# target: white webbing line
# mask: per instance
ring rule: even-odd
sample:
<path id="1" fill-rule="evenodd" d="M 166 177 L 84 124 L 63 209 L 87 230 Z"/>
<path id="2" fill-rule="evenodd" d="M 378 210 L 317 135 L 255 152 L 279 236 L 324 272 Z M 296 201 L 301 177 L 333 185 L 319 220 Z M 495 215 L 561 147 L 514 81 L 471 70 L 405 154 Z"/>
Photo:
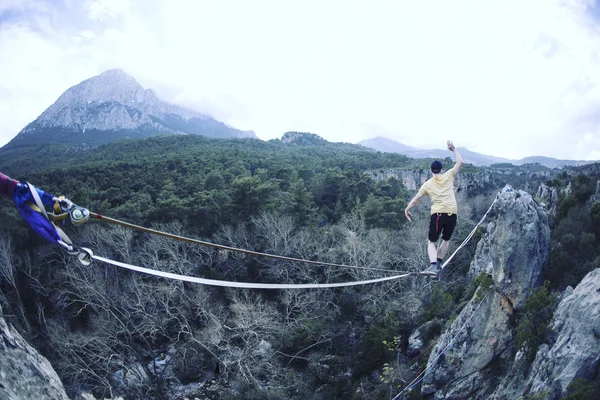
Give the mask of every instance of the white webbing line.
<path id="1" fill-rule="evenodd" d="M 171 279 L 214 286 L 239 288 L 260 289 L 301 289 L 341 287 L 350 286 L 363 285 L 403 278 L 412 274 L 410 273 L 388 277 L 352 282 L 329 283 L 321 284 L 317 283 L 307 284 L 276 284 L 243 282 L 236 282 L 193 277 L 166 272 L 137 266 L 112 260 L 94 255 L 90 255 L 93 259 L 127 269 L 148 274 Z"/>
<path id="2" fill-rule="evenodd" d="M 120 262 L 94 255 L 89 249 L 85 249 L 88 256 L 92 259 L 123 268 L 139 272 L 171 279 L 214 286 L 239 288 L 262 289 L 300 289 L 323 288 L 344 287 L 370 284 L 403 278 L 414 274 L 412 273 L 406 273 L 399 275 L 368 280 L 349 282 L 331 283 L 321 284 L 317 283 L 307 284 L 274 284 L 264 283 L 242 282 L 227 281 L 193 277 L 161 271 Z M 481 219 L 470 233 L 465 239 L 445 262 L 441 267 L 443 269 L 451 260 L 454 256 L 473 236 L 477 228 L 485 219 L 499 197 L 497 196 Z"/>

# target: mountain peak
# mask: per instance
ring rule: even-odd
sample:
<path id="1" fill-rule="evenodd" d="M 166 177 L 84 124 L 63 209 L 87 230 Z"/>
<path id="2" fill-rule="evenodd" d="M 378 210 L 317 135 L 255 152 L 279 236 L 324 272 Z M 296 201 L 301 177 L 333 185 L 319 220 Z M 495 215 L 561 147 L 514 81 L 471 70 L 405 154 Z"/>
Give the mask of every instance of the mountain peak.
<path id="1" fill-rule="evenodd" d="M 102 143 L 121 137 L 145 137 L 157 134 L 199 134 L 209 137 L 228 138 L 226 137 L 257 138 L 254 132 L 238 130 L 199 112 L 161 101 L 151 89 L 146 90 L 131 76 L 120 69 L 109 69 L 70 88 L 59 97 L 57 101 L 48 108 L 34 121 L 26 126 L 8 145 L 46 142 L 71 143 Z"/>
<path id="2" fill-rule="evenodd" d="M 139 102 L 144 100 L 145 96 L 144 88 L 131 76 L 119 69 L 110 69 L 97 76 L 88 79 L 73 87 L 68 90 L 58 99 L 57 103 L 67 102 L 68 104 L 79 103 L 84 103 L 114 101 L 122 103 L 127 103 L 135 101 Z"/>
<path id="3" fill-rule="evenodd" d="M 403 153 L 417 150 L 417 148 L 403 144 L 388 138 L 379 136 L 373 138 L 364 140 L 357 143 L 357 144 L 382 152 L 394 152 L 403 154 Z"/>
<path id="4" fill-rule="evenodd" d="M 118 68 L 114 68 L 105 71 L 100 74 L 99 76 L 108 76 L 106 77 L 115 76 L 128 76 L 129 78 L 129 75 L 122 70 Z"/>

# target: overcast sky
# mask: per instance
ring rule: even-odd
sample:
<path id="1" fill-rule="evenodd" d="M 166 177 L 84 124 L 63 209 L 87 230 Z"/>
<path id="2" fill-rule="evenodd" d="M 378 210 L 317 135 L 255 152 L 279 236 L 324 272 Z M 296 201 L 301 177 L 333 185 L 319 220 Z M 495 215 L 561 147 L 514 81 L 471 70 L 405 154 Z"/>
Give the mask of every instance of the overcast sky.
<path id="1" fill-rule="evenodd" d="M 152 87 L 163 100 L 196 109 L 237 128 L 254 131 L 262 139 L 280 138 L 287 130 L 314 132 L 329 141 L 353 143 L 380 135 L 419 148 L 444 148 L 447 139 L 476 152 L 515 159 L 538 154 L 563 159 L 600 160 L 600 0 L 509 0 L 493 1 L 357 0 L 249 1 L 119 0 L 0 0 L 0 147 L 48 108 L 67 88 L 111 68 L 121 68 L 147 89 Z"/>

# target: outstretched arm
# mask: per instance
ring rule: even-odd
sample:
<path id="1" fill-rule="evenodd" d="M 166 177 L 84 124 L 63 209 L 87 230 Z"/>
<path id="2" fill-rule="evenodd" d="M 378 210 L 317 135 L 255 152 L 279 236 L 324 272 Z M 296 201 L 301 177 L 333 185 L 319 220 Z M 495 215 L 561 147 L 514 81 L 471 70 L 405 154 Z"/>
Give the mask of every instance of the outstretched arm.
<path id="1" fill-rule="evenodd" d="M 410 221 L 412 221 L 412 214 L 409 210 L 419 203 L 423 195 L 421 192 L 418 192 L 409 203 L 407 206 L 405 210 L 405 214 L 406 218 Z"/>
<path id="2" fill-rule="evenodd" d="M 462 157 L 458 151 L 454 146 L 452 141 L 448 140 L 447 145 L 448 149 L 454 153 L 456 159 L 456 163 L 452 169 L 453 170 L 455 175 L 459 172 L 463 164 L 463 160 Z"/>

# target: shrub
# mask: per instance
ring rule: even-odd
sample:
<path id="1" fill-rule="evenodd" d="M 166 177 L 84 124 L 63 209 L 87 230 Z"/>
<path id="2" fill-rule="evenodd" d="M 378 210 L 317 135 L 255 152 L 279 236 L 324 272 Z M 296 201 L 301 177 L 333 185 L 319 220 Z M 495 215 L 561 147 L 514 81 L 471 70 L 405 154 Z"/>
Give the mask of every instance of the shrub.
<path id="1" fill-rule="evenodd" d="M 484 295 L 488 290 L 494 284 L 493 280 L 490 276 L 485 273 L 481 273 L 477 278 L 476 277 L 475 284 L 482 289 L 477 292 L 477 295 L 474 300 L 475 302 L 479 302 L 483 300 Z"/>
<path id="2" fill-rule="evenodd" d="M 569 386 L 567 390 L 567 395 L 561 399 L 564 400 L 595 400 L 600 398 L 600 382 L 590 382 L 586 380 L 582 379 L 575 379 Z"/>
<path id="3" fill-rule="evenodd" d="M 526 301 L 522 310 L 518 311 L 517 316 L 517 325 L 516 329 L 517 347 L 524 350 L 526 360 L 530 363 L 534 359 L 538 346 L 544 342 L 548 334 L 552 330 L 550 325 L 552 318 L 554 309 L 556 304 L 557 296 L 549 291 L 550 282 L 546 281 L 542 287 L 532 293 Z"/>
<path id="4" fill-rule="evenodd" d="M 454 306 L 452 295 L 447 291 L 443 290 L 440 285 L 435 285 L 426 303 L 425 302 L 424 316 L 426 320 L 431 320 L 435 318 L 440 318 L 445 319 L 451 314 Z"/>

